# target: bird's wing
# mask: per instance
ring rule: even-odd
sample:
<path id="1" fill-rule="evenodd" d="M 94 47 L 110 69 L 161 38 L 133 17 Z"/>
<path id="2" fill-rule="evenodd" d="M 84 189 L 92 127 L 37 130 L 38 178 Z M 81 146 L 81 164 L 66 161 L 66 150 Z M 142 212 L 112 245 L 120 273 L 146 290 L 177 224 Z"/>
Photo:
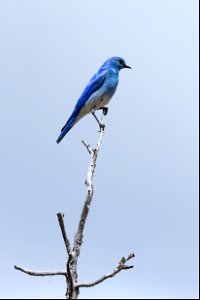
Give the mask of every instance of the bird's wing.
<path id="1" fill-rule="evenodd" d="M 102 87 L 103 84 L 106 78 L 107 70 L 102 70 L 100 69 L 91 79 L 90 81 L 81 95 L 76 105 L 72 114 L 65 125 L 61 130 L 62 132 L 66 126 L 66 125 L 74 123 L 80 111 L 87 101 L 92 94 Z"/>
<path id="2" fill-rule="evenodd" d="M 97 91 L 97 90 L 101 88 L 105 80 L 107 72 L 107 70 L 101 70 L 93 76 L 83 92 L 80 97 L 74 109 L 79 111 L 85 104 L 91 95 Z"/>

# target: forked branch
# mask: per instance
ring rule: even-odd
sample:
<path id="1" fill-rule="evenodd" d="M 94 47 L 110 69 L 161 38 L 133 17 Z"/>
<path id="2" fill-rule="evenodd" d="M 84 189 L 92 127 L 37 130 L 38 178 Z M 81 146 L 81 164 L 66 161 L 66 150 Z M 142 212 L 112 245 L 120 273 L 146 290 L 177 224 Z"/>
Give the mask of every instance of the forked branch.
<path id="1" fill-rule="evenodd" d="M 134 258 L 135 255 L 132 253 L 126 258 L 123 257 L 120 261 L 118 267 L 110 273 L 106 275 L 103 276 L 97 280 L 92 282 L 86 283 L 81 283 L 77 285 L 78 288 L 87 287 L 85 288 L 92 287 L 99 284 L 108 279 L 113 277 L 119 273 L 120 271 L 130 269 L 134 267 L 133 265 L 127 266 L 129 265 L 125 265 L 126 262 L 132 258 Z"/>
<path id="2" fill-rule="evenodd" d="M 102 144 L 105 131 L 105 126 L 103 123 L 103 116 L 106 113 L 103 113 L 100 121 L 98 122 L 100 127 L 100 134 L 99 139 L 95 148 L 93 148 L 89 145 L 82 141 L 88 152 L 90 156 L 90 162 L 85 182 L 86 186 L 86 195 L 77 229 L 74 239 L 73 248 L 72 247 L 66 232 L 64 221 L 64 216 L 61 212 L 57 213 L 57 216 L 62 235 L 64 241 L 68 259 L 66 265 L 66 270 L 56 271 L 34 271 L 23 268 L 18 266 L 14 266 L 15 269 L 32 276 L 58 276 L 60 275 L 65 276 L 66 280 L 67 287 L 65 295 L 67 299 L 77 299 L 78 297 L 80 288 L 87 287 L 92 287 L 99 284 L 108 279 L 113 277 L 123 270 L 125 270 L 133 268 L 133 265 L 126 265 L 126 262 L 135 257 L 133 253 L 127 257 L 123 257 L 120 261 L 116 269 L 114 269 L 111 273 L 107 274 L 96 280 L 88 283 L 78 283 L 78 271 L 77 273 L 78 258 L 80 254 L 81 246 L 83 242 L 84 232 L 85 226 L 94 192 L 93 183 L 93 178 L 96 166 L 97 157 Z"/>

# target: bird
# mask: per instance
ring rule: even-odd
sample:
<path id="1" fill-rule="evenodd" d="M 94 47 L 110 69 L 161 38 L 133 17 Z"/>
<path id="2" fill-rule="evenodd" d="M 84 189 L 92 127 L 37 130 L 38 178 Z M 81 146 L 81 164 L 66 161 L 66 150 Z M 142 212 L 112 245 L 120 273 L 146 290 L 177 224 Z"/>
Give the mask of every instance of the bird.
<path id="1" fill-rule="evenodd" d="M 118 84 L 119 74 L 119 70 L 126 68 L 131 69 L 131 67 L 127 65 L 124 59 L 120 57 L 115 56 L 107 59 L 96 73 L 91 79 L 79 98 L 73 111 L 71 115 L 66 123 L 61 130 L 60 134 L 58 137 L 56 142 L 59 143 L 75 124 L 86 115 L 90 113 L 94 116 L 101 128 L 102 126 L 101 122 L 100 122 L 95 114 L 95 111 L 102 109 L 104 114 L 107 115 L 108 109 L 106 106 L 110 101 L 116 90 Z"/>

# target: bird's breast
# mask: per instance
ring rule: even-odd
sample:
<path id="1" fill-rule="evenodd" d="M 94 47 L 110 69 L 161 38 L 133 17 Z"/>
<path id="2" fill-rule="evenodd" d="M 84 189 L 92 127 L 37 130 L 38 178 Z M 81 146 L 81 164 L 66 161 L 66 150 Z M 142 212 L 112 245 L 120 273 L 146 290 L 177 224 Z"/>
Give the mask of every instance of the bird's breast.
<path id="1" fill-rule="evenodd" d="M 118 73 L 111 71 L 109 71 L 107 75 L 107 77 L 105 81 L 105 87 L 108 92 L 113 93 L 114 93 L 118 84 Z"/>
<path id="2" fill-rule="evenodd" d="M 92 110 L 96 110 L 103 107 L 107 105 L 115 92 L 118 82 L 118 74 L 111 71 L 110 73 L 109 71 L 102 87 L 92 94 L 89 98 L 80 112 L 80 117 L 82 117 L 87 114 L 91 112 Z"/>

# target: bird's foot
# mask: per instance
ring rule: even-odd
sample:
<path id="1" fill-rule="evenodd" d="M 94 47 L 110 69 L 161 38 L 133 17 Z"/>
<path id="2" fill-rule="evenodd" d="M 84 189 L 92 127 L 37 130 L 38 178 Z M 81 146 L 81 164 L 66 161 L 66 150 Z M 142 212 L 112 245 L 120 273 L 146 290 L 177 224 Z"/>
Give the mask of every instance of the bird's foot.
<path id="1" fill-rule="evenodd" d="M 101 122 L 102 123 L 99 123 L 100 128 L 99 131 L 99 132 L 103 132 L 105 128 L 105 124 Z"/>
<path id="2" fill-rule="evenodd" d="M 108 113 L 108 107 L 103 107 L 99 109 L 103 111 L 103 115 L 106 116 Z"/>

